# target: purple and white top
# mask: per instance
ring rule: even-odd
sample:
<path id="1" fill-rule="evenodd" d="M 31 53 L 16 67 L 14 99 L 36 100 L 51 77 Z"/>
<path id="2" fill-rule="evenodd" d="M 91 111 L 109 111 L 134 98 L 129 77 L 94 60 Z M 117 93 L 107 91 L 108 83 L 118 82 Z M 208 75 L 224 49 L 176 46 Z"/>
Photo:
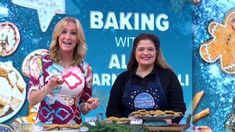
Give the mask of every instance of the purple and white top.
<path id="1" fill-rule="evenodd" d="M 83 61 L 81 64 L 64 69 L 61 65 L 55 63 L 49 59 L 49 55 L 35 59 L 31 64 L 30 68 L 30 88 L 28 94 L 29 96 L 32 91 L 42 89 L 43 87 L 53 75 L 57 75 L 63 79 L 64 83 L 57 88 L 53 89 L 53 91 L 47 95 L 44 99 L 40 104 L 38 114 L 38 122 L 48 124 L 80 124 L 82 120 L 81 119 L 81 113 L 79 107 L 80 104 L 86 102 L 92 95 L 92 72 L 91 68 L 88 64 Z"/>

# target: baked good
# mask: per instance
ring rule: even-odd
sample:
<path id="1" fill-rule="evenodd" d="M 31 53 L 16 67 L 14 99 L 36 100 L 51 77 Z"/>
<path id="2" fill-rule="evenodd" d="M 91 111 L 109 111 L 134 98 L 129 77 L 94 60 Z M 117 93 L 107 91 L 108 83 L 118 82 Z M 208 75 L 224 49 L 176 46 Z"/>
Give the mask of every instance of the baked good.
<path id="1" fill-rule="evenodd" d="M 200 55 L 202 59 L 209 63 L 212 63 L 218 60 L 220 60 L 221 69 L 225 72 L 231 74 L 235 74 L 235 32 L 235 11 L 233 10 L 231 11 L 229 11 L 224 20 L 224 23 L 222 24 L 215 22 L 211 22 L 209 25 L 208 29 L 209 33 L 212 37 L 211 39 L 204 43 L 200 46 Z"/>
<path id="2" fill-rule="evenodd" d="M 170 110 L 164 110 L 166 111 L 158 110 L 152 110 L 148 111 L 144 110 L 136 110 L 138 111 L 134 111 L 128 115 L 130 116 L 128 117 L 134 117 L 138 118 L 147 117 L 178 117 L 183 116 L 183 113 L 181 112 L 177 112 Z"/>
<path id="3" fill-rule="evenodd" d="M 29 106 L 28 110 L 28 114 L 25 116 L 20 117 L 16 118 L 13 122 L 20 124 L 35 124 L 36 123 L 38 108 L 39 110 L 39 103 L 38 105 L 30 106 Z"/>
<path id="4" fill-rule="evenodd" d="M 23 74 L 25 75 L 23 76 L 29 77 L 30 69 L 31 68 L 32 71 L 34 69 L 37 70 L 33 67 L 30 66 L 33 66 L 33 64 L 32 64 L 35 60 L 36 59 L 39 57 L 49 54 L 49 51 L 45 49 L 39 49 L 37 50 L 36 50 L 28 54 L 23 61 L 21 69 Z M 36 62 L 35 64 L 37 64 Z"/>
<path id="5" fill-rule="evenodd" d="M 8 56 L 12 54 L 17 48 L 19 44 L 20 40 L 20 34 L 18 29 L 15 25 L 15 24 L 8 22 L 3 22 L 1 23 L 0 24 L 0 56 Z"/>
<path id="6" fill-rule="evenodd" d="M 212 132 L 212 129 L 210 127 L 206 126 L 194 126 L 193 128 L 194 132 Z"/>
<path id="7" fill-rule="evenodd" d="M 0 64 L 0 76 L 5 77 L 8 75 L 8 70 L 5 66 L 1 66 Z"/>
<path id="8" fill-rule="evenodd" d="M 26 84 L 23 79 L 20 73 L 13 67 L 12 62 L 8 61 L 10 62 L 0 62 L 0 66 L 3 72 L 0 72 L 0 113 L 0 118 L 8 115 L 15 111 L 21 109 L 19 108 L 23 105 L 26 95 Z"/>
<path id="9" fill-rule="evenodd" d="M 79 129 L 81 126 L 78 124 L 45 124 L 44 126 L 43 124 L 43 129 L 44 131 L 53 130 L 69 129 Z"/>

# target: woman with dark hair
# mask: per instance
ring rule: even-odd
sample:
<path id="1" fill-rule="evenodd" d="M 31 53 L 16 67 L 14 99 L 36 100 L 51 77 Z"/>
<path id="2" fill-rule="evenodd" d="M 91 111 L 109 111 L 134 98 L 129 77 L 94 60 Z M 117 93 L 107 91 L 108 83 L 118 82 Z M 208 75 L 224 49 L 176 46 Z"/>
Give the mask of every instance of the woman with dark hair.
<path id="1" fill-rule="evenodd" d="M 183 93 L 182 88 L 175 74 L 166 62 L 161 52 L 160 47 L 160 43 L 159 39 L 156 35 L 152 34 L 143 33 L 134 38 L 133 48 L 131 54 L 130 60 L 127 66 L 128 70 L 120 74 L 115 81 L 113 86 L 110 92 L 110 96 L 107 108 L 106 115 L 108 117 L 112 116 L 119 117 L 127 117 L 131 112 L 143 109 L 146 110 L 172 110 L 176 112 L 180 112 L 185 113 L 186 109 L 183 97 Z M 174 123 L 179 123 L 180 119 L 173 120 Z"/>
<path id="2" fill-rule="evenodd" d="M 65 17 L 58 22 L 55 27 L 53 33 L 52 40 L 48 54 L 41 57 L 36 58 L 32 63 L 33 66 L 30 67 L 30 88 L 28 92 L 28 100 L 30 105 L 33 106 L 39 104 L 38 119 L 37 118 L 38 123 L 53 124 L 78 124 L 82 123 L 81 114 L 86 114 L 99 105 L 99 100 L 96 98 L 92 98 L 92 73 L 91 66 L 84 61 L 84 59 L 87 49 L 87 47 L 83 30 L 79 20 L 73 17 Z"/>

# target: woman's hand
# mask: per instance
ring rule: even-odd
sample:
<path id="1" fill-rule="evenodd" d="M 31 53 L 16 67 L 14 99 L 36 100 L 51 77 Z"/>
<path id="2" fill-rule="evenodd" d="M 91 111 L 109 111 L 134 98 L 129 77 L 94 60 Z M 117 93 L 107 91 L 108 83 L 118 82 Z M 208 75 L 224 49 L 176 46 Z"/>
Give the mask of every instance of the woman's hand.
<path id="1" fill-rule="evenodd" d="M 97 108 L 99 104 L 99 99 L 97 98 L 89 98 L 86 103 L 86 109 L 90 111 L 91 110 Z"/>
<path id="2" fill-rule="evenodd" d="M 50 93 L 51 93 L 54 88 L 58 88 L 60 84 L 61 85 L 63 82 L 63 80 L 58 77 L 60 76 L 52 76 L 48 81 L 48 83 L 43 87 L 41 88 L 43 89 L 37 90 L 36 90 L 30 93 L 29 96 L 29 103 L 32 107 L 33 106 L 37 104 L 42 101 L 45 97 L 46 96 Z"/>
<path id="3" fill-rule="evenodd" d="M 53 75 L 48 81 L 46 91 L 51 92 L 54 88 L 58 88 L 59 86 L 59 85 L 63 84 L 64 81 L 58 76 L 57 75 Z"/>

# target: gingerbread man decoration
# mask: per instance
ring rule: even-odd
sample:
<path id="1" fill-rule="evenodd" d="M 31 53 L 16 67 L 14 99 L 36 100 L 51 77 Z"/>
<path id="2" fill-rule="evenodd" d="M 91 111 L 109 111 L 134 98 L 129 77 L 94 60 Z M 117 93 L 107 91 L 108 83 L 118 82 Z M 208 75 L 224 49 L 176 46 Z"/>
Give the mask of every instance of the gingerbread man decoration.
<path id="1" fill-rule="evenodd" d="M 235 11 L 230 11 L 226 16 L 224 20 L 224 25 L 216 22 L 211 22 L 208 27 L 209 34 L 212 36 L 212 39 L 204 43 L 200 46 L 200 55 L 202 58 L 204 60 L 209 63 L 212 63 L 216 61 L 216 60 L 220 60 L 220 64 L 223 71 L 229 74 L 235 74 Z"/>

